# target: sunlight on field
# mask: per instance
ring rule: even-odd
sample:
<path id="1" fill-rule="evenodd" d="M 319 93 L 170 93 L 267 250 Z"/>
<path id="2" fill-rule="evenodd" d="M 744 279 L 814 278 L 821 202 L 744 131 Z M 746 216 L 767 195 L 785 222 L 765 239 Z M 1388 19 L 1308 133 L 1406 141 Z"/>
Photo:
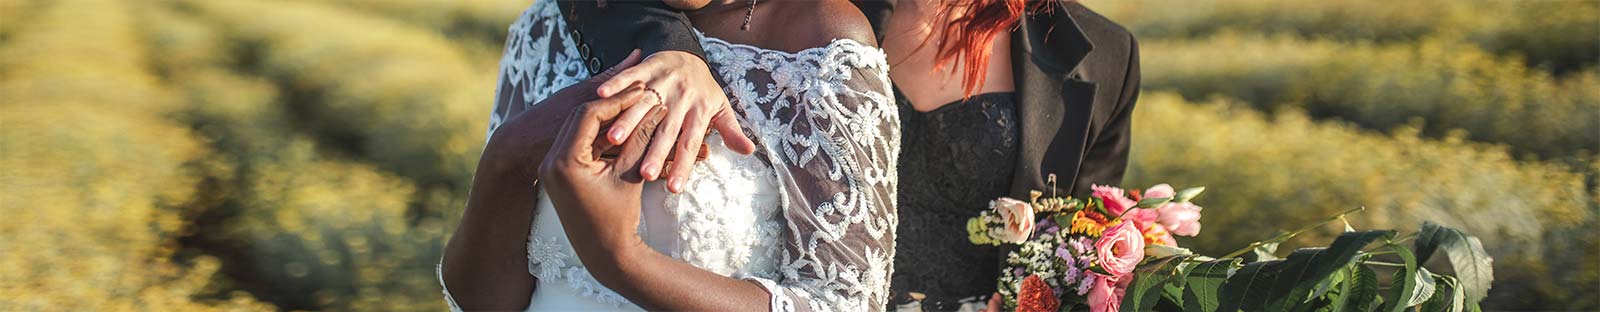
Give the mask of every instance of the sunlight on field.
<path id="1" fill-rule="evenodd" d="M 0 310 L 308 310 L 437 311 L 445 305 L 432 271 L 459 213 L 483 142 L 502 39 L 528 0 L 458 1 L 434 0 L 0 0 L 0 214 Z M 1146 89 L 1135 116 L 1129 186 L 1160 182 L 1212 188 L 1199 201 L 1206 206 L 1203 234 L 1186 244 L 1208 253 L 1228 250 L 1356 205 L 1371 208 L 1349 220 L 1360 228 L 1415 228 L 1423 219 L 1461 228 L 1483 238 L 1499 272 L 1486 309 L 1600 310 L 1600 238 L 1592 234 L 1600 217 L 1600 0 L 1507 1 L 1085 0 L 1085 4 L 1127 26 L 1140 40 Z M 1297 243 L 1324 242 L 1339 229 L 1330 227 Z"/>

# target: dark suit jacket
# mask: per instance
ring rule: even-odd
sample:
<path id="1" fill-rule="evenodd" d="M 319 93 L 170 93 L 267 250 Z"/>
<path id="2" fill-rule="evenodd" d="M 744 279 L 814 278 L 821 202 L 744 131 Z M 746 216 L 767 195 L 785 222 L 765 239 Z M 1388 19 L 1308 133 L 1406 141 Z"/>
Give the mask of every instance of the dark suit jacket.
<path id="1" fill-rule="evenodd" d="M 1020 100 L 1021 149 L 1013 178 L 1011 197 L 1026 198 L 1031 190 L 1052 191 L 1046 177 L 1052 173 L 1059 177 L 1056 191 L 1081 197 L 1090 194 L 1090 184 L 1119 185 L 1127 165 L 1131 133 L 1130 120 L 1139 90 L 1139 67 L 1137 45 L 1131 34 L 1121 26 L 1077 3 L 1054 2 L 1048 13 L 1031 14 L 1023 18 L 1019 27 L 1012 35 L 1013 71 Z M 633 48 L 642 48 L 647 52 L 677 50 L 703 55 L 686 16 L 655 1 L 611 0 L 602 10 L 592 0 L 562 1 L 562 7 L 571 28 L 588 36 L 579 35 L 580 42 L 590 47 L 606 67 L 618 63 Z M 875 28 L 880 30 L 894 8 L 891 2 L 880 0 L 853 0 Z M 604 67 L 593 67 L 591 71 L 597 72 Z"/>

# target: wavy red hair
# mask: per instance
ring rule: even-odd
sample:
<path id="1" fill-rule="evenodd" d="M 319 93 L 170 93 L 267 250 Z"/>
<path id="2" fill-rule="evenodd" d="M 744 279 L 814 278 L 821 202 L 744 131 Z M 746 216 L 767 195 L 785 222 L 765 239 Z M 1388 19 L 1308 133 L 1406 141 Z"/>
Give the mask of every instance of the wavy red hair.
<path id="1" fill-rule="evenodd" d="M 937 19 L 948 21 L 943 28 L 938 30 L 942 39 L 939 43 L 936 55 L 936 67 L 967 65 L 960 74 L 962 80 L 963 98 L 968 98 L 983 85 L 991 52 L 990 45 L 996 37 L 1011 30 L 1017 26 L 1021 18 L 1030 10 L 1047 10 L 1053 6 L 1045 5 L 1055 0 L 940 0 Z"/>

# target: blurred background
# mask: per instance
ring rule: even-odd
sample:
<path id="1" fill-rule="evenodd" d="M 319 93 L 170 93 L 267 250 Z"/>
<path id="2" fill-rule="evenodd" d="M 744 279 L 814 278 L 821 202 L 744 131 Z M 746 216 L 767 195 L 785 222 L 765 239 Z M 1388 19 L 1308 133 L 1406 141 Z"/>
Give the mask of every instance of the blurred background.
<path id="1" fill-rule="evenodd" d="M 442 310 L 444 305 L 433 269 L 463 207 L 466 188 L 483 142 L 505 30 L 531 0 L 0 0 L 0 310 Z M 1179 241 L 1204 253 L 1220 254 L 1349 208 L 1369 207 L 1349 220 L 1355 228 L 1415 228 L 1426 219 L 1477 234 L 1495 257 L 1496 280 L 1484 307 L 1494 310 L 1600 310 L 1600 186 L 1600 66 L 1600 1 L 1588 0 L 1290 0 L 1082 0 L 1133 31 L 1141 42 L 1145 89 L 1137 110 L 1129 187 L 1208 185 L 1201 237 Z M 1324 228 L 1283 247 L 1327 244 L 1342 226 Z"/>

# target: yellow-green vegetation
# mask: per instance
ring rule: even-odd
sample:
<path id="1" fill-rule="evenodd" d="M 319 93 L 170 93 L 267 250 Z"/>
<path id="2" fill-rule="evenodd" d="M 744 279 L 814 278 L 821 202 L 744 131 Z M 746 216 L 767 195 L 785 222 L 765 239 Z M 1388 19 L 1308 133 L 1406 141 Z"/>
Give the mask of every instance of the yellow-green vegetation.
<path id="1" fill-rule="evenodd" d="M 1559 80 L 1547 72 L 1526 67 L 1515 59 L 1487 53 L 1469 44 L 1434 37 L 1402 44 L 1343 43 L 1326 40 L 1309 40 L 1290 37 L 1225 33 L 1205 38 L 1170 40 L 1146 40 L 1141 44 L 1146 89 L 1174 89 L 1193 99 L 1218 94 L 1239 98 L 1262 109 L 1290 106 L 1303 108 L 1313 116 L 1342 119 L 1371 129 L 1386 130 L 1420 121 L 1425 137 L 1442 137 L 1457 129 L 1465 130 L 1470 140 L 1510 144 L 1515 153 L 1532 153 L 1549 158 L 1584 157 L 1600 148 L 1600 69 L 1579 70 Z"/>
<path id="2" fill-rule="evenodd" d="M 440 310 L 444 304 L 432 272 L 450 228 L 456 222 L 481 145 L 494 88 L 496 54 L 507 25 L 532 1 L 230 0 L 0 0 L 0 214 L 0 310 Z M 1410 228 L 1425 219 L 1464 229 L 1485 239 L 1499 272 L 1486 309 L 1600 309 L 1600 298 L 1585 292 L 1600 286 L 1600 244 L 1590 230 L 1600 225 L 1600 159 L 1600 51 L 1600 2 L 1577 0 L 1519 1 L 1108 0 L 1086 2 L 1140 35 L 1146 93 L 1139 105 L 1129 187 L 1156 182 L 1208 186 L 1203 235 L 1184 244 L 1215 254 L 1354 206 L 1371 208 L 1349 219 L 1359 228 Z M 1297 241 L 1325 243 L 1336 227 Z"/>
<path id="3" fill-rule="evenodd" d="M 1237 101 L 1220 99 L 1201 104 L 1187 103 L 1176 94 L 1156 93 L 1143 96 L 1135 115 L 1136 133 L 1130 169 L 1130 187 L 1166 182 L 1182 186 L 1205 186 L 1216 191 L 1206 192 L 1202 234 L 1186 243 L 1210 254 L 1221 254 L 1288 229 L 1313 222 L 1352 207 L 1365 206 L 1368 210 L 1348 218 L 1357 228 L 1391 228 L 1411 230 L 1424 219 L 1460 228 L 1480 237 L 1496 260 L 1497 283 L 1491 297 L 1506 308 L 1567 307 L 1528 298 L 1580 300 L 1580 290 L 1536 289 L 1531 286 L 1574 277 L 1552 264 L 1591 265 L 1600 262 L 1595 246 L 1578 246 L 1567 241 L 1588 239 L 1581 226 L 1594 223 L 1598 202 L 1582 177 L 1565 166 L 1514 161 L 1499 147 L 1453 138 L 1437 141 L 1418 138 L 1415 129 L 1403 129 L 1392 135 L 1381 135 L 1338 123 L 1317 123 L 1294 109 L 1274 114 L 1260 113 Z M 1332 227 L 1298 238 L 1298 243 L 1325 244 L 1343 227 Z M 1596 283 L 1595 277 L 1589 276 L 1581 283 Z"/>
<path id="4" fill-rule="evenodd" d="M 192 250 L 225 259 L 223 284 L 247 291 L 282 308 L 391 311 L 443 309 L 430 269 L 438 257 L 444 234 L 442 222 L 432 216 L 414 223 L 408 210 L 418 190 L 412 182 L 376 168 L 319 151 L 312 132 L 297 130 L 275 84 L 265 79 L 242 76 L 223 67 L 233 61 L 225 56 L 226 40 L 191 17 L 159 8 L 146 13 L 155 52 L 170 56 L 159 66 L 192 105 L 184 116 L 216 147 L 223 168 L 208 175 L 208 190 L 217 200 L 197 203 L 199 224 L 186 241 Z"/>
<path id="5" fill-rule="evenodd" d="M 1457 37 L 1498 54 L 1525 56 L 1528 63 L 1562 72 L 1600 63 L 1600 26 L 1595 22 L 1600 13 L 1600 2 L 1584 0 L 1503 1 L 1489 0 L 1427 0 L 1405 1 L 1363 0 L 1330 1 L 1308 0 L 1140 0 L 1136 1 L 1092 1 L 1087 4 L 1118 21 L 1144 39 L 1176 37 L 1204 37 L 1212 33 L 1227 31 L 1253 32 L 1363 41 L 1405 42 L 1432 36 Z"/>
<path id="6" fill-rule="evenodd" d="M 1207 105 L 1178 105 L 1178 95 L 1163 95 L 1141 100 L 1132 171 L 1140 182 L 1175 179 L 1219 188 L 1206 215 L 1207 231 L 1194 243 L 1203 250 L 1231 249 L 1272 234 L 1248 230 L 1270 231 L 1356 206 L 1369 206 L 1356 227 L 1409 227 L 1424 219 L 1460 226 L 1483 238 L 1497 257 L 1495 286 L 1484 306 L 1489 309 L 1600 310 L 1600 299 L 1585 292 L 1600 285 L 1600 241 L 1587 231 L 1600 224 L 1600 159 L 1600 22 L 1600 2 L 1579 0 L 1524 1 L 1234 0 L 1170 1 L 1086 1 L 1091 7 L 1123 24 L 1140 39 L 1144 88 L 1148 91 L 1172 91 L 1191 101 L 1208 101 Z"/>
<path id="7" fill-rule="evenodd" d="M 396 1 L 386 0 L 329 0 L 333 2 L 345 5 L 365 11 L 376 12 L 392 17 L 398 20 L 436 30 L 449 36 L 488 43 L 498 47 L 502 44 L 509 26 L 532 1 L 520 0 L 489 0 L 469 1 L 435 0 Z"/>
<path id="8" fill-rule="evenodd" d="M 297 1 L 183 1 L 184 6 L 195 11 L 208 22 L 220 25 L 237 49 L 247 50 L 244 67 L 278 81 L 284 87 L 290 108 L 299 113 L 303 126 L 332 134 L 331 144 L 370 158 L 384 168 L 429 185 L 465 184 L 471 175 L 487 124 L 485 108 L 492 102 L 494 75 L 493 69 L 469 67 L 461 52 L 440 35 L 396 21 L 347 11 L 323 4 Z"/>
<path id="9" fill-rule="evenodd" d="M 187 227 L 184 206 L 196 199 L 200 181 L 198 172 L 209 166 L 209 148 L 184 125 L 165 118 L 179 104 L 147 68 L 146 55 L 126 6 L 121 1 L 67 0 L 50 2 L 0 48 L 5 77 L 0 86 L 0 180 L 0 204 L 6 217 L 0 220 L 0 266 L 0 310 L 268 310 L 247 295 L 233 294 L 230 299 L 201 301 L 190 296 L 208 284 L 220 265 L 215 258 L 204 256 L 175 262 L 176 239 Z"/>

